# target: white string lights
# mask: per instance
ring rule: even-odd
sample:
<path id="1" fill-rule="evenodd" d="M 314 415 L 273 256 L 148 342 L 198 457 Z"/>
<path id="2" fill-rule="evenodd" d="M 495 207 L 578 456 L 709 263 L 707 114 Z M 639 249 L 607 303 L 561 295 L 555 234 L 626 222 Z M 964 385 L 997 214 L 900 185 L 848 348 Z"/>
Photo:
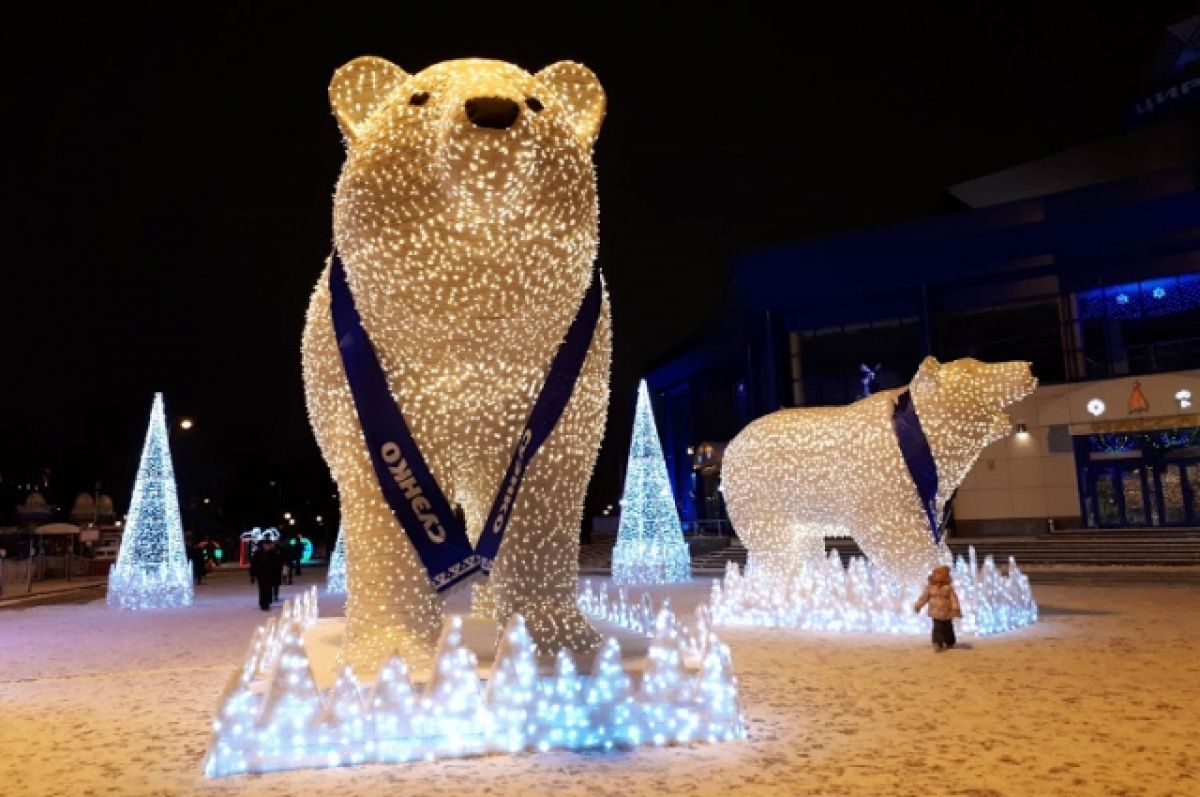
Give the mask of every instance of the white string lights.
<path id="1" fill-rule="evenodd" d="M 912 585 L 893 580 L 867 560 L 854 556 L 844 568 L 835 549 L 826 557 L 807 558 L 785 576 L 766 573 L 743 576 L 736 563 L 730 562 L 723 580 L 714 582 L 709 606 L 713 625 L 782 627 L 821 631 L 862 631 L 899 634 L 923 634 L 929 632 L 929 619 L 912 612 Z M 972 546 L 966 560 L 957 556 L 953 568 L 953 580 L 964 617 L 957 623 L 962 632 L 982 636 L 1009 631 L 1036 622 L 1038 613 L 1027 579 L 1010 556 L 1005 574 L 999 571 L 990 555 L 979 566 Z"/>
<path id="2" fill-rule="evenodd" d="M 673 619 L 664 612 L 651 641 L 646 669 L 640 678 L 623 668 L 618 642 L 609 638 L 597 653 L 592 674 L 580 674 L 571 653 L 561 649 L 550 672 L 540 672 L 534 642 L 521 615 L 513 615 L 504 631 L 488 681 L 481 684 L 475 656 L 463 643 L 461 618 L 451 618 L 439 643 L 430 680 L 414 684 L 406 663 L 397 656 L 388 657 L 372 687 L 364 689 L 349 668 L 341 668 L 330 690 L 317 688 L 302 636 L 317 621 L 315 587 L 256 633 L 249 655 L 223 696 L 204 767 L 207 776 L 368 763 L 391 763 L 493 753 L 535 751 L 628 748 L 643 744 L 668 745 L 744 739 L 745 727 L 739 709 L 737 685 L 728 648 L 709 632 L 692 666 Z"/>
<path id="3" fill-rule="evenodd" d="M 146 437 L 130 503 L 130 508 L 117 559 L 110 572 L 106 598 L 108 605 L 126 609 L 147 609 L 191 606 L 193 598 L 192 572 L 185 553 L 183 531 L 168 438 L 162 393 L 155 393 Z"/>
<path id="4" fill-rule="evenodd" d="M 612 578 L 616 584 L 658 584 L 683 582 L 690 579 L 690 553 L 683 537 L 659 440 L 645 380 L 640 380 L 633 431 L 622 500 L 618 537 L 612 553 Z"/>
<path id="5" fill-rule="evenodd" d="M 888 390 L 843 407 L 786 409 L 765 416 L 747 426 L 729 445 L 724 456 L 722 488 L 731 522 L 750 553 L 746 579 L 771 584 L 786 584 L 806 562 L 824 557 L 824 536 L 852 536 L 880 576 L 897 585 L 909 600 L 916 599 L 932 567 L 950 558 L 946 547 L 934 545 L 929 519 L 901 451 L 892 418 L 900 390 Z M 937 489 L 933 512 L 940 519 L 946 504 L 985 446 L 1011 433 L 1011 423 L 1003 408 L 1030 394 L 1037 385 L 1027 362 L 984 363 L 969 358 L 943 364 L 928 356 L 907 388 L 937 469 Z"/>
<path id="6" fill-rule="evenodd" d="M 591 148 L 603 117 L 606 97 L 594 75 L 582 65 L 561 61 L 533 75 L 506 63 L 475 59 L 440 63 L 412 76 L 383 59 L 364 56 L 337 70 L 330 87 L 331 104 L 346 141 L 347 157 L 334 198 L 334 236 L 358 311 L 416 441 L 450 501 L 462 504 L 472 542 L 477 538 L 542 379 L 591 279 L 597 243 L 597 205 Z M 411 659 L 429 656 L 440 628 L 442 606 L 413 550 L 383 501 L 366 453 L 332 330 L 327 268 L 311 299 L 303 343 L 304 376 L 310 417 L 319 444 L 336 480 L 344 511 L 348 624 L 344 660 L 361 673 L 375 673 L 394 650 Z M 577 610 L 578 530 L 584 495 L 604 429 L 611 347 L 607 297 L 581 375 L 560 421 L 526 473 L 490 582 L 477 590 L 476 606 L 503 622 L 520 612 L 539 647 L 594 650 L 601 638 Z M 507 125 L 473 123 L 466 102 L 490 97 L 514 113 Z"/>

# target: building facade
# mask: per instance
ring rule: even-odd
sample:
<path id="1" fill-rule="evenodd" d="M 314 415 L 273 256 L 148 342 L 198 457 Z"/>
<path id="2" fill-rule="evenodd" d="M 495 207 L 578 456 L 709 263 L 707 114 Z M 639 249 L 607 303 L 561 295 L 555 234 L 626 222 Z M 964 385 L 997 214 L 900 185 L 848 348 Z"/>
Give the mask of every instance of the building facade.
<path id="1" fill-rule="evenodd" d="M 703 334 L 648 373 L 670 472 L 685 521 L 724 519 L 718 483 L 722 447 L 753 418 L 784 407 L 844 404 L 872 391 L 904 385 L 926 354 L 947 361 L 968 356 L 988 361 L 1029 360 L 1041 387 L 1009 413 L 1024 431 L 987 449 L 955 498 L 953 521 L 957 533 L 1027 533 L 1048 529 L 1200 526 L 1200 421 L 1190 401 L 1200 399 L 1200 127 L 1194 115 L 1174 118 L 949 188 L 965 209 L 944 216 L 746 254 L 733 263 L 729 300 Z"/>

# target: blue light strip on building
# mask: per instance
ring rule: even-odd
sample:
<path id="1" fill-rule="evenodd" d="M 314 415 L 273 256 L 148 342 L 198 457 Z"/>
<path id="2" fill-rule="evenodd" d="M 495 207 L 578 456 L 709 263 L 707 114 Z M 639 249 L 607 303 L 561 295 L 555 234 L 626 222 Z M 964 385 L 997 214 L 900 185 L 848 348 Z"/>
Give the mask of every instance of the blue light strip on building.
<path id="1" fill-rule="evenodd" d="M 1163 316 L 1182 312 L 1200 307 L 1200 274 L 1193 273 L 1173 277 L 1159 278 L 1099 288 L 1077 293 L 1079 319 L 1128 319 Z"/>

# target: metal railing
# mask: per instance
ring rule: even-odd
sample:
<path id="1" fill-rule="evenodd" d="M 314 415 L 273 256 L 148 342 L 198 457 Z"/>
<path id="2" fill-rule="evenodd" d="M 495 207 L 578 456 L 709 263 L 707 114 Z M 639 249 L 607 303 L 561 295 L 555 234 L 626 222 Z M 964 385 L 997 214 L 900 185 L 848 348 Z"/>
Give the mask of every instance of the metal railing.
<path id="1" fill-rule="evenodd" d="M 712 536 L 723 537 L 732 535 L 732 528 L 730 522 L 724 519 L 707 519 L 703 520 L 691 520 L 682 522 L 684 536 Z"/>
<path id="2" fill-rule="evenodd" d="M 107 575 L 109 568 L 115 560 L 111 559 L 94 559 L 75 556 L 62 556 L 42 555 L 22 558 L 8 557 L 0 558 L 0 596 L 31 593 L 35 583 L 102 577 Z"/>

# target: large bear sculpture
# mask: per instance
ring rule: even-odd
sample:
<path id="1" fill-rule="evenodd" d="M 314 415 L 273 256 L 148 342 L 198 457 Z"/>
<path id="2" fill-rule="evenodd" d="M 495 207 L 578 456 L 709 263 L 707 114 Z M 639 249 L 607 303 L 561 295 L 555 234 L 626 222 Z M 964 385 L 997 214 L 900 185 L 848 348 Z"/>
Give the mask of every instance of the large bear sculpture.
<path id="1" fill-rule="evenodd" d="M 599 218 L 591 150 L 605 112 L 605 94 L 593 73 L 577 63 L 558 62 L 533 75 L 508 63 L 477 59 L 443 62 L 412 75 L 380 57 L 360 57 L 336 71 L 328 92 L 348 152 L 334 196 L 334 240 L 353 302 L 386 376 L 388 389 L 449 503 L 460 505 L 471 544 L 477 541 L 551 361 L 592 284 Z M 360 675 L 375 671 L 392 651 L 417 659 L 430 653 L 442 626 L 443 599 L 380 491 L 331 322 L 330 264 L 312 296 L 303 338 L 304 380 L 311 424 L 337 484 L 346 539 L 347 623 L 342 656 Z M 583 501 L 605 425 L 611 350 L 608 296 L 601 292 L 599 315 L 581 369 L 559 420 L 525 472 L 489 581 L 476 587 L 476 601 L 501 623 L 519 611 L 542 652 L 594 650 L 600 637 L 577 610 L 578 538 Z"/>
<path id="2" fill-rule="evenodd" d="M 949 500 L 985 447 L 1011 433 L 1011 421 L 1002 409 L 1030 394 L 1037 387 L 1028 362 L 985 363 L 969 358 L 942 364 L 927 356 L 907 388 L 882 391 L 847 406 L 785 409 L 751 422 L 728 446 L 723 460 L 722 491 L 733 526 L 749 552 L 748 573 L 784 578 L 808 557 L 824 555 L 823 537 L 852 537 L 866 556 L 889 578 L 918 592 L 931 568 L 946 556 L 933 539 Z M 923 501 L 910 465 L 921 446 L 924 437 L 931 472 L 936 469 L 936 488 L 930 488 L 929 501 Z M 921 430 L 913 437 L 910 423 L 903 448 L 896 421 L 910 400 Z"/>

